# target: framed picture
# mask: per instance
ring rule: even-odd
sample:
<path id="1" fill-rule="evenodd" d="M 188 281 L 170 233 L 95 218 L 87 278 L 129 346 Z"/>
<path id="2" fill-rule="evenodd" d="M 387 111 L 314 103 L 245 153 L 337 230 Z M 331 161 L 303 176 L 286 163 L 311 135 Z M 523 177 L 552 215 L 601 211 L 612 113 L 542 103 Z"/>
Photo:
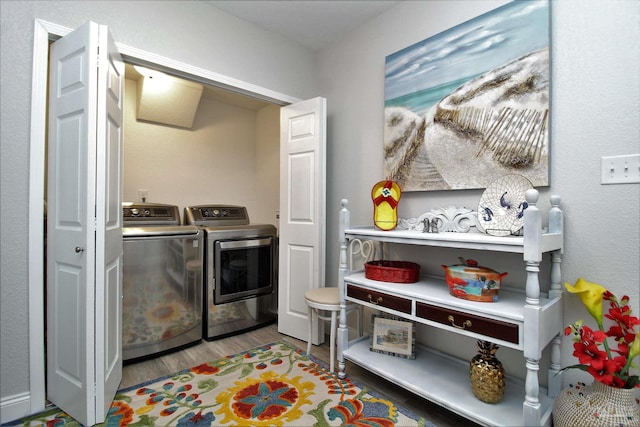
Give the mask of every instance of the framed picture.
<path id="1" fill-rule="evenodd" d="M 410 359 L 415 359 L 415 323 L 396 316 L 380 315 L 374 314 L 372 317 L 372 329 L 370 350 L 372 351 Z"/>
<path id="2" fill-rule="evenodd" d="M 513 1 L 387 56 L 385 62 L 384 147 L 384 179 L 396 181 L 403 192 L 469 189 L 485 188 L 498 178 L 515 173 L 526 176 L 536 187 L 549 185 L 549 91 L 551 80 L 549 69 L 549 0 Z"/>

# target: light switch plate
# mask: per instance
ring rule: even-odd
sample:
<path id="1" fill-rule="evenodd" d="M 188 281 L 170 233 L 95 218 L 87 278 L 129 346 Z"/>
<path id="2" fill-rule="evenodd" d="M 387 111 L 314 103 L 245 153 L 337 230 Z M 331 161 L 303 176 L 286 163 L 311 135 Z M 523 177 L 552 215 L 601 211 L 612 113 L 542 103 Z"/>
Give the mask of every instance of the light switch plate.
<path id="1" fill-rule="evenodd" d="M 633 154 L 629 155 L 602 157 L 601 162 L 601 184 L 640 183 L 640 154 Z"/>

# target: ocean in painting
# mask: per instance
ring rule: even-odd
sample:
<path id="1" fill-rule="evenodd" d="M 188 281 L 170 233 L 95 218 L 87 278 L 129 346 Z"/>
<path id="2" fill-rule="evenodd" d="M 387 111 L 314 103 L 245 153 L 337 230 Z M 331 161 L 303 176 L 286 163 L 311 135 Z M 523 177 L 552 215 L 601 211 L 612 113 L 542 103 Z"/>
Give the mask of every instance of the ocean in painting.
<path id="1" fill-rule="evenodd" d="M 404 107 L 419 115 L 423 115 L 435 104 L 444 98 L 456 89 L 468 81 L 478 76 L 470 76 L 464 78 L 445 83 L 435 87 L 425 89 L 415 92 L 409 93 L 393 99 L 385 100 L 385 107 Z"/>

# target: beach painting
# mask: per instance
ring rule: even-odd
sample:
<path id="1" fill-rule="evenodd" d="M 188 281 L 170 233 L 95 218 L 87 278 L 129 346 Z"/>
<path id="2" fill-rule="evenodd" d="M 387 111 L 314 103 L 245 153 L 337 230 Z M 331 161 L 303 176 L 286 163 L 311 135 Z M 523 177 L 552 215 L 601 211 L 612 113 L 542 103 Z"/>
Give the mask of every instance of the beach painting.
<path id="1" fill-rule="evenodd" d="M 520 174 L 529 179 L 535 187 L 549 185 L 548 157 L 549 153 L 549 5 L 547 0 L 514 1 L 385 57 L 384 179 L 396 181 L 403 191 L 425 191 L 486 188 L 492 182 L 503 175 Z"/>

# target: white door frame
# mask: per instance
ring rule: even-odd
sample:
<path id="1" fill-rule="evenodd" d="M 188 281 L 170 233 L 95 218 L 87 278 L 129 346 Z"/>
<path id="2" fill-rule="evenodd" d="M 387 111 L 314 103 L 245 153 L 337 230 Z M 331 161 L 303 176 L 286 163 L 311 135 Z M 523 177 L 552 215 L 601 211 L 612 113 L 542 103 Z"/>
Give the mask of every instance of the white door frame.
<path id="1" fill-rule="evenodd" d="M 28 271 L 29 311 L 29 395 L 24 397 L 21 402 L 14 402 L 17 417 L 38 412 L 44 409 L 46 399 L 45 390 L 45 382 L 44 303 L 44 266 L 42 261 L 44 250 L 44 226 L 43 222 L 45 189 L 45 155 L 48 70 L 48 55 L 49 43 L 71 32 L 72 29 L 36 18 L 34 32 L 31 117 L 30 136 L 29 203 Z M 191 65 L 122 44 L 116 44 L 125 62 L 155 68 L 180 77 L 206 84 L 223 88 L 281 105 L 286 105 L 300 101 L 300 99 Z"/>

